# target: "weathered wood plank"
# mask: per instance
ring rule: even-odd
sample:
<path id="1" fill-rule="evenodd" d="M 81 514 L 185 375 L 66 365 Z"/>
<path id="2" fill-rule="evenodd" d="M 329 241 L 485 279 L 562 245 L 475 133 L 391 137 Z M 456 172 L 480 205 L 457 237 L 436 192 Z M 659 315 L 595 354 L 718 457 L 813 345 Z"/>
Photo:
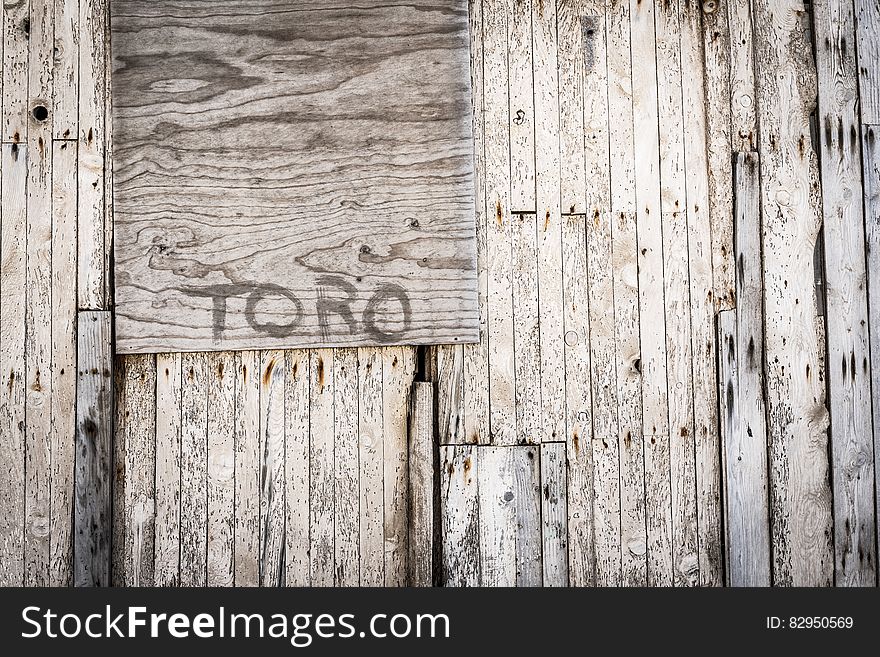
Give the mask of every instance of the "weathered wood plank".
<path id="1" fill-rule="evenodd" d="M 451 343 L 477 340 L 478 318 L 472 218 L 474 209 L 467 13 L 465 0 L 438 0 L 416 6 L 388 1 L 355 8 L 342 4 L 312 8 L 272 5 L 270 0 L 236 6 L 233 13 L 208 2 L 178 5 L 170 0 L 157 0 L 152 12 L 142 12 L 140 0 L 117 0 L 112 14 L 114 181 L 117 343 L 121 353 L 173 348 L 184 350 Z M 276 138 L 261 147 L 254 138 L 272 124 Z M 152 309 L 159 298 L 166 304 L 166 318 L 157 323 Z M 161 6 L 177 17 L 169 24 Z M 271 4 L 272 21 L 262 20 Z"/>
<path id="2" fill-rule="evenodd" d="M 260 586 L 280 586 L 283 582 L 284 569 L 285 523 L 286 508 L 285 503 L 284 461 L 285 451 L 285 394 L 286 372 L 284 351 L 263 351 L 260 355 L 261 386 L 260 391 L 260 546 Z"/>
<path id="3" fill-rule="evenodd" d="M 557 587 L 569 585 L 568 560 L 566 443 L 546 443 L 540 447 L 540 480 L 541 502 L 543 586 Z"/>
<path id="4" fill-rule="evenodd" d="M 507 0 L 486 0 L 483 4 L 484 105 L 485 220 L 487 227 L 487 299 L 490 435 L 486 442 L 494 444 L 514 444 L 516 439 L 516 429 L 513 294 L 513 259 L 511 241 L 513 219 L 510 202 L 511 173 L 508 95 L 508 69 L 507 50 L 508 28 Z"/>
<path id="5" fill-rule="evenodd" d="M 260 444 L 260 401 L 261 375 L 259 353 L 254 351 L 236 353 L 236 393 L 235 478 L 235 585 L 239 587 L 255 587 L 259 585 L 260 543 L 260 476 L 261 471 Z"/>
<path id="6" fill-rule="evenodd" d="M 540 336 L 539 303 L 538 293 L 539 287 L 538 232 L 536 215 L 513 215 L 510 235 L 513 253 L 513 282 L 514 343 L 516 439 L 516 444 L 531 444 L 540 443 L 544 426 L 541 399 L 542 366 Z"/>
<path id="7" fill-rule="evenodd" d="M 415 349 L 394 347 L 383 349 L 383 407 L 382 411 L 384 431 L 384 488 L 385 586 L 405 586 L 407 579 L 408 476 L 408 417 L 409 400 L 415 369 Z"/>
<path id="8" fill-rule="evenodd" d="M 0 279 L 0 372 L 3 384 L 0 388 L 0 438 L 5 447 L 0 453 L 0 554 L 0 586 L 20 586 L 24 584 L 25 482 L 25 409 L 26 389 L 25 364 L 26 268 L 26 212 L 27 146 L 15 144 L 3 144 L 0 165 L 0 263 L 3 275 Z"/>
<path id="9" fill-rule="evenodd" d="M 284 474 L 286 483 L 285 500 L 286 509 L 285 528 L 285 585 L 290 586 L 307 586 L 309 582 L 309 485 L 310 481 L 309 464 L 310 443 L 309 424 L 309 387 L 310 359 L 309 352 L 302 350 L 285 352 L 287 373 L 286 378 L 285 400 L 286 432 L 285 439 Z"/>
<path id="10" fill-rule="evenodd" d="M 728 0 L 727 5 L 728 20 L 730 32 L 730 85 L 731 97 L 730 104 L 732 127 L 731 125 L 732 151 L 737 152 L 749 152 L 754 150 L 757 144 L 757 124 L 755 82 L 754 41 L 750 0 Z"/>
<path id="11" fill-rule="evenodd" d="M 871 343 L 870 347 L 872 387 L 872 407 L 875 420 L 873 430 L 874 446 L 875 474 L 880 471 L 880 424 L 877 420 L 880 416 L 880 125 L 863 126 L 862 139 L 864 176 L 863 180 L 865 204 L 865 231 L 867 262 L 867 279 L 869 310 L 868 324 Z M 880 510 L 880 487 L 875 484 L 876 494 L 876 508 Z M 878 539 L 880 539 L 880 522 L 878 522 Z"/>
<path id="12" fill-rule="evenodd" d="M 156 586 L 180 586 L 181 529 L 181 501 L 182 423 L 181 411 L 182 407 L 182 359 L 180 354 L 156 354 L 156 472 L 155 476 L 156 496 L 155 546 L 154 553 L 154 582 Z"/>
<path id="13" fill-rule="evenodd" d="M 409 491 L 407 582 L 410 587 L 430 587 L 434 580 L 434 398 L 433 382 L 416 382 L 413 386 L 409 416 L 409 452 L 408 469 Z"/>
<path id="14" fill-rule="evenodd" d="M 880 124 L 880 45 L 876 37 L 880 28 L 880 5 L 874 0 L 855 0 L 856 22 L 856 39 L 858 54 L 859 69 L 858 73 L 861 119 L 863 123 L 873 125 Z"/>
<path id="15" fill-rule="evenodd" d="M 234 505 L 235 483 L 235 355 L 229 351 L 210 355 L 208 362 L 208 387 L 207 480 L 207 572 L 206 585 L 214 587 L 232 586 L 234 582 L 234 536 L 235 526 Z"/>
<path id="16" fill-rule="evenodd" d="M 335 510 L 334 515 L 334 543 L 335 557 L 334 586 L 358 586 L 360 582 L 360 566 L 359 543 L 360 536 L 359 517 L 358 380 L 357 349 L 335 349 L 334 358 L 334 487 Z"/>
<path id="17" fill-rule="evenodd" d="M 614 117 L 609 126 L 612 227 L 612 263 L 616 358 L 618 430 L 617 440 L 620 453 L 621 584 L 643 586 L 647 580 L 644 467 L 642 431 L 642 376 L 639 331 L 638 251 L 636 233 L 636 210 L 631 56 L 630 43 L 630 5 L 626 1 L 610 5 L 606 14 L 609 117 Z"/>
<path id="18" fill-rule="evenodd" d="M 820 378 L 825 358 L 819 341 L 818 308 L 814 284 L 813 258 L 822 221 L 818 162 L 810 140 L 809 116 L 816 98 L 816 75 L 805 30 L 806 16 L 800 0 L 756 0 L 753 6 L 755 28 L 761 164 L 766 326 L 766 355 L 771 476 L 771 511 L 773 515 L 774 583 L 818 586 L 831 584 L 833 576 L 832 519 L 827 452 L 828 411 L 825 406 L 825 384 Z"/>
<path id="19" fill-rule="evenodd" d="M 718 430 L 716 365 L 715 297 L 713 286 L 728 287 L 727 278 L 713 278 L 713 272 L 727 271 L 716 266 L 718 258 L 729 255 L 732 264 L 733 254 L 732 231 L 720 236 L 721 244 L 717 243 L 712 213 L 722 209 L 712 206 L 713 186 L 717 184 L 715 166 L 729 166 L 730 156 L 726 142 L 714 144 L 719 126 L 707 124 L 707 118 L 719 100 L 708 87 L 716 82 L 697 74 L 683 73 L 682 80 L 688 235 L 688 259 L 690 283 L 694 405 L 694 438 L 696 450 L 696 471 L 699 573 L 701 586 L 720 586 L 723 582 L 720 448 Z M 701 30 L 708 29 L 701 21 L 701 8 L 696 3 L 682 0 L 682 19 L 681 42 L 683 71 L 697 71 L 708 58 Z M 715 147 L 724 150 L 725 162 L 716 162 Z M 733 291 L 725 301 L 733 304 Z"/>
<path id="20" fill-rule="evenodd" d="M 154 584 L 155 480 L 155 404 L 156 382 L 155 357 L 142 355 L 119 359 L 115 366 L 117 403 L 116 411 L 115 462 L 116 492 L 113 503 L 114 524 L 119 528 L 114 533 L 113 554 L 113 582 L 115 586 L 149 587 Z M 197 525 L 204 535 L 204 522 Z"/>
<path id="21" fill-rule="evenodd" d="M 384 586 L 385 578 L 384 547 L 384 471 L 383 408 L 383 356 L 381 348 L 360 348 L 358 352 L 358 444 L 359 466 L 359 540 L 360 586 Z"/>
<path id="22" fill-rule="evenodd" d="M 437 409 L 438 441 L 439 445 L 461 444 L 465 443 L 464 422 L 465 409 L 464 404 L 464 368 L 465 364 L 464 347 L 460 345 L 439 345 L 435 350 L 437 377 Z"/>
<path id="23" fill-rule="evenodd" d="M 583 17 L 590 8 L 591 0 L 557 0 L 557 11 L 559 91 L 560 194 L 560 203 L 563 214 L 582 214 L 586 213 L 587 177 L 587 162 L 585 156 L 585 105 L 584 86 L 584 68 L 592 54 L 587 49 L 591 44 L 590 36 L 585 34 L 589 20 L 585 21 Z"/>
<path id="24" fill-rule="evenodd" d="M 705 71 L 706 145 L 708 160 L 708 213 L 711 231 L 712 300 L 717 310 L 734 308 L 735 302 L 735 267 L 733 252 L 733 209 L 731 133 L 732 126 L 731 93 L 731 37 L 728 0 L 714 0 L 708 3 L 695 0 L 682 0 L 683 15 L 691 33 L 703 42 L 700 48 L 696 43 L 682 52 L 693 51 L 701 53 Z M 701 80 L 685 78 L 685 82 L 697 83 Z M 714 340 L 714 330 L 710 339 Z"/>
<path id="25" fill-rule="evenodd" d="M 335 558 L 334 535 L 335 492 L 334 485 L 334 351 L 329 349 L 310 350 L 310 416 L 309 421 L 310 449 L 309 478 L 310 574 L 311 586 L 333 586 Z"/>
<path id="26" fill-rule="evenodd" d="M 533 91 L 532 0 L 507 0 L 508 10 L 507 30 L 507 51 L 509 74 L 508 89 L 511 172 L 510 207 L 513 212 L 532 213 L 536 212 L 536 116 L 535 97 Z"/>
<path id="27" fill-rule="evenodd" d="M 814 4 L 814 25 L 818 87 L 818 110 L 821 123 L 821 163 L 825 280 L 827 349 L 831 421 L 831 458 L 834 509 L 835 583 L 840 586 L 876 586 L 877 568 L 873 448 L 868 314 L 861 156 L 856 53 L 852 47 L 855 37 L 855 20 L 853 4 L 832 0 L 820 0 Z"/>
<path id="28" fill-rule="evenodd" d="M 51 456 L 50 543 L 50 586 L 69 586 L 73 579 L 73 539 L 75 456 L 75 438 L 77 430 L 77 301 L 71 293 L 70 284 L 76 278 L 76 143 L 53 142 L 51 292 L 53 301 L 51 314 L 52 336 Z M 104 425 L 110 425 L 109 405 L 105 410 Z M 110 333 L 106 337 L 108 355 L 110 347 Z M 109 493 L 109 484 L 104 490 Z M 105 448 L 109 452 L 109 441 Z M 104 519 L 109 524 L 109 516 Z M 109 532 L 104 536 L 109 540 Z"/>
<path id="29" fill-rule="evenodd" d="M 719 401 L 722 424 L 726 519 L 727 583 L 733 586 L 769 586 L 771 582 L 771 558 L 766 418 L 763 363 L 764 331 L 760 188 L 758 153 L 738 153 L 735 168 L 735 222 L 737 277 L 737 309 L 720 314 L 719 324 Z"/>
<path id="30" fill-rule="evenodd" d="M 53 78 L 55 82 L 53 105 L 53 139 L 78 139 L 79 65 L 79 43 L 80 39 L 79 20 L 79 0 L 54 0 L 54 33 Z M 75 250 L 77 241 L 75 237 L 72 241 L 72 245 Z"/>
<path id="31" fill-rule="evenodd" d="M 73 585 L 78 586 L 106 586 L 110 585 L 112 505 L 112 433 L 113 429 L 112 318 L 110 312 L 84 312 L 79 314 L 77 323 L 76 404 L 76 465 L 73 485 L 75 489 L 73 561 Z"/>
<path id="32" fill-rule="evenodd" d="M 28 63 L 30 20 L 30 0 L 20 0 L 16 2 L 7 2 L 3 4 L 3 43 L 2 90 L 2 131 L 0 135 L 3 142 L 17 144 L 27 142 L 28 112 Z"/>
<path id="33" fill-rule="evenodd" d="M 440 446 L 441 473 L 440 494 L 441 552 L 441 581 L 444 586 L 456 587 L 479 586 L 481 581 L 480 526 L 478 489 L 480 480 L 478 459 L 481 449 L 471 446 Z"/>
<path id="34" fill-rule="evenodd" d="M 206 585 L 207 569 L 206 559 L 207 551 L 207 455 L 208 433 L 208 378 L 206 354 L 185 354 L 182 359 L 181 430 L 181 455 L 180 562 L 180 585 L 186 587 L 202 587 Z"/>
<path id="35" fill-rule="evenodd" d="M 98 309 L 107 308 L 106 288 L 107 284 L 106 258 L 110 248 L 106 238 L 105 213 L 105 177 L 107 80 L 107 28 L 108 0 L 80 0 L 78 21 L 80 37 L 79 57 L 78 120 L 79 157 L 78 214 L 79 227 L 78 238 L 78 296 L 80 308 Z"/>
<path id="36" fill-rule="evenodd" d="M 539 1 L 532 5 L 536 148 L 536 173 L 538 232 L 538 268 L 541 374 L 541 441 L 561 441 L 565 434 L 565 380 L 563 296 L 562 225 L 560 198 L 559 89 L 556 3 Z"/>

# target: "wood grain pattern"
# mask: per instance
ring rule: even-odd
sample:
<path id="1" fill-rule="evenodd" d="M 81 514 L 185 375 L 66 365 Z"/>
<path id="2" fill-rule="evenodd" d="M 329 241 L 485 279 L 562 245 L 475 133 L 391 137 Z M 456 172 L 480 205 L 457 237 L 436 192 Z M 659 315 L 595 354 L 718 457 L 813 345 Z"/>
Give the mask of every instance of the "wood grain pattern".
<path id="1" fill-rule="evenodd" d="M 481 558 L 479 538 L 480 517 L 479 510 L 478 483 L 480 479 L 477 454 L 481 451 L 477 447 L 466 445 L 462 446 L 440 446 L 440 471 L 440 518 L 442 542 L 441 553 L 441 581 L 444 586 L 460 587 L 481 585 Z"/>
<path id="2" fill-rule="evenodd" d="M 867 278 L 869 309 L 868 321 L 871 346 L 872 408 L 875 420 L 873 427 L 875 474 L 880 471 L 880 422 L 876 421 L 880 416 L 880 126 L 871 125 L 863 127 L 862 134 L 865 210 L 865 228 L 867 263 Z M 875 481 L 875 492 L 876 508 L 880 508 L 880 489 Z M 878 538 L 880 538 L 880 523 L 878 523 Z"/>
<path id="3" fill-rule="evenodd" d="M 113 3 L 114 190 L 117 333 L 117 351 L 130 353 L 172 348 L 184 351 L 282 347 L 444 343 L 476 341 L 478 325 L 473 218 L 474 209 L 467 16 L 463 0 L 413 4 L 389 1 L 356 9 L 344 4 L 286 6 L 270 0 L 234 7 L 208 2 L 154 2 L 146 12 L 139 1 L 117 0 Z"/>
<path id="4" fill-rule="evenodd" d="M 434 579 L 434 435 L 433 382 L 419 382 L 414 384 L 411 400 L 409 427 L 409 492 L 407 579 L 408 586 L 419 587 L 432 586 Z"/>

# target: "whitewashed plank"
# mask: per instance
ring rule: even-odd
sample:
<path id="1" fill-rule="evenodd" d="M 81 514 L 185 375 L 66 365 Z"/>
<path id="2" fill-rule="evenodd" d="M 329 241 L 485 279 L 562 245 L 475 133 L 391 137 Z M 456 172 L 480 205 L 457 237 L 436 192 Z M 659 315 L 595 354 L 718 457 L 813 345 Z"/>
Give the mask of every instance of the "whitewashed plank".
<path id="1" fill-rule="evenodd" d="M 394 347 L 383 349 L 383 407 L 382 411 L 384 431 L 384 488 L 385 586 L 406 586 L 407 537 L 409 492 L 408 485 L 408 425 L 407 420 L 410 393 L 415 371 L 415 349 Z"/>
<path id="2" fill-rule="evenodd" d="M 334 468 L 335 507 L 334 541 L 335 559 L 334 586 L 358 586 L 360 582 L 359 528 L 359 477 L 358 416 L 358 370 L 357 349 L 335 349 L 334 358 Z"/>
<path id="3" fill-rule="evenodd" d="M 359 540 L 360 586 L 384 586 L 385 578 L 384 547 L 384 489 L 383 392 L 383 357 L 381 349 L 373 348 L 358 349 L 358 406 L 359 504 Z M 454 377 L 459 383 L 461 377 Z"/>
<path id="4" fill-rule="evenodd" d="M 78 131 L 79 42 L 80 38 L 79 21 L 79 0 L 54 0 L 54 38 L 53 77 L 55 81 L 53 104 L 53 139 L 77 139 Z M 74 237 L 72 244 L 75 249 L 77 241 Z"/>
<path id="5" fill-rule="evenodd" d="M 282 584 L 284 573 L 285 519 L 286 513 L 284 471 L 285 443 L 285 392 L 286 372 L 284 351 L 262 351 L 260 355 L 261 386 L 260 391 L 260 459 L 261 466 L 260 499 L 260 586 L 274 587 Z"/>
<path id="6" fill-rule="evenodd" d="M 566 443 L 546 443 L 540 447 L 540 479 L 541 501 L 543 585 L 551 587 L 569 586 L 568 561 L 567 499 Z"/>
<path id="7" fill-rule="evenodd" d="M 109 251 L 105 231 L 105 169 L 106 139 L 105 135 L 107 34 L 108 0 L 80 0 L 78 21 L 80 33 L 78 107 L 79 171 L 78 198 L 78 296 L 80 308 L 100 309 L 106 307 L 106 255 Z"/>
<path id="8" fill-rule="evenodd" d="M 569 469 L 568 520 L 570 585 L 619 585 L 621 575 L 620 472 L 618 441 L 618 403 L 615 304 L 614 294 L 615 274 L 612 259 L 612 226 L 610 186 L 609 101 L 606 19 L 603 2 L 593 8 L 599 11 L 581 17 L 584 48 L 584 118 L 587 171 L 587 197 L 586 238 L 587 251 L 590 370 L 592 401 L 592 435 L 584 433 L 576 443 L 572 433 L 569 437 L 568 461 Z"/>
<path id="9" fill-rule="evenodd" d="M 154 357 L 147 355 L 121 359 L 117 364 L 117 414 L 115 443 L 116 475 L 121 494 L 114 499 L 113 507 L 114 521 L 120 528 L 114 539 L 113 579 L 116 586 L 149 587 L 154 584 L 154 578 L 155 460 L 155 410 L 156 374 Z"/>
<path id="10" fill-rule="evenodd" d="M 479 586 L 481 581 L 479 536 L 480 526 L 478 488 L 480 479 L 478 465 L 479 447 L 463 446 L 440 446 L 441 480 L 440 522 L 441 526 L 441 579 L 443 586 L 456 587 Z"/>
<path id="11" fill-rule="evenodd" d="M 516 439 L 514 352 L 514 326 L 512 288 L 513 280 L 513 259 L 511 242 L 512 222 L 510 199 L 511 174 L 508 94 L 508 70 L 507 51 L 508 25 L 507 0 L 486 0 L 483 4 L 485 123 L 485 219 L 487 227 L 487 297 L 488 332 L 490 436 L 487 442 L 497 444 L 513 444 Z"/>
<path id="12" fill-rule="evenodd" d="M 208 387 L 207 354 L 183 354 L 182 358 L 181 431 L 180 585 L 186 587 L 202 587 L 206 585 L 207 569 L 206 559 L 207 551 L 207 495 Z"/>
<path id="13" fill-rule="evenodd" d="M 206 585 L 213 587 L 228 587 L 234 584 L 234 545 L 235 515 L 229 511 L 234 508 L 235 480 L 235 355 L 231 352 L 221 352 L 208 356 L 208 399 L 207 486 L 207 572 Z"/>
<path id="14" fill-rule="evenodd" d="M 25 460 L 25 413 L 26 385 L 25 371 L 26 255 L 26 207 L 27 147 L 14 144 L 3 144 L 0 165 L 0 264 L 3 274 L 0 283 L 0 369 L 3 384 L 0 388 L 0 438 L 5 446 L 0 455 L 0 577 L 0 586 L 20 586 L 24 584 L 25 479 L 23 475 Z"/>
<path id="15" fill-rule="evenodd" d="M 28 111 L 28 62 L 30 19 L 30 0 L 3 4 L 3 46 L 2 93 L 2 141 L 15 144 L 27 142 Z"/>
<path id="16" fill-rule="evenodd" d="M 52 142 L 52 221 L 51 292 L 53 301 L 51 317 L 52 333 L 51 461 L 50 538 L 50 586 L 69 586 L 73 578 L 73 543 L 75 444 L 77 420 L 77 304 L 69 286 L 76 276 L 76 143 Z M 105 337 L 109 354 L 110 332 Z M 104 420 L 105 428 L 111 420 L 108 415 Z M 105 437 L 109 436 L 109 427 L 105 429 Z M 104 517 L 108 527 L 110 518 Z M 105 492 L 109 493 L 109 486 L 105 486 Z M 105 453 L 110 449 L 107 442 Z"/>
<path id="17" fill-rule="evenodd" d="M 562 222 L 560 200 L 559 90 L 556 2 L 534 2 L 532 7 L 536 146 L 536 173 L 538 232 L 538 269 L 541 367 L 542 441 L 560 441 L 565 435 L 565 378 L 563 296 Z"/>
<path id="18" fill-rule="evenodd" d="M 833 579 L 832 516 L 827 450 L 829 417 L 825 404 L 825 383 L 819 379 L 825 356 L 817 338 L 819 313 L 814 284 L 813 259 L 822 222 L 818 161 L 810 141 L 809 116 L 815 105 L 816 76 L 805 28 L 806 17 L 800 0 L 757 0 L 753 5 L 755 33 L 761 164 L 766 328 L 766 355 L 771 476 L 771 512 L 773 516 L 774 584 L 829 586 Z"/>
<path id="19" fill-rule="evenodd" d="M 464 424 L 464 371 L 465 359 L 463 345 L 440 345 L 435 349 L 437 374 L 437 409 L 438 441 L 439 445 L 460 444 L 465 443 Z"/>
<path id="20" fill-rule="evenodd" d="M 758 153 L 738 153 L 735 168 L 735 222 L 738 308 L 721 314 L 719 321 L 719 381 L 722 387 L 719 391 L 720 416 L 722 421 L 725 476 L 726 539 L 728 584 L 734 586 L 769 586 L 771 582 L 771 559 L 766 419 L 763 367 L 763 295 L 759 163 Z"/>
<path id="21" fill-rule="evenodd" d="M 182 360 L 180 354 L 157 354 L 156 359 L 156 495 L 156 506 L 154 572 L 156 586 L 180 586 L 181 509 L 181 462 L 182 458 L 181 405 L 182 399 L 181 378 Z"/>
<path id="22" fill-rule="evenodd" d="M 715 166 L 729 167 L 730 157 L 728 142 L 712 142 L 721 136 L 712 132 L 723 127 L 707 123 L 707 117 L 717 110 L 716 90 L 708 88 L 718 80 L 709 79 L 708 72 L 706 78 L 698 74 L 682 73 L 688 237 L 688 260 L 690 283 L 694 405 L 694 440 L 696 444 L 696 475 L 700 585 L 719 586 L 723 583 L 720 450 L 718 430 L 716 366 L 715 298 L 713 290 L 724 277 L 713 279 L 713 270 L 717 272 L 715 224 L 711 214 L 719 209 L 712 204 L 712 194 L 718 193 Z M 695 72 L 711 57 L 704 50 L 702 13 L 697 3 L 682 1 L 681 42 L 683 71 Z M 731 264 L 733 256 L 732 232 L 728 232 L 718 256 L 730 254 Z M 717 162 L 713 148 L 722 149 L 724 162 Z M 733 291 L 727 300 L 733 304 Z M 723 65 L 716 60 L 715 67 Z M 713 52 L 711 58 L 719 55 Z"/>
<path id="23" fill-rule="evenodd" d="M 109 312 L 84 312 L 79 315 L 77 330 L 76 449 L 74 525 L 76 529 L 73 552 L 73 585 L 78 586 L 110 586 L 112 504 L 112 464 L 111 460 L 113 421 L 112 336 L 112 318 Z"/>
<path id="24" fill-rule="evenodd" d="M 835 583 L 839 586 L 874 586 L 877 578 L 875 535 L 877 531 L 874 503 L 873 422 L 872 414 L 867 291 L 863 200 L 862 195 L 857 60 L 852 44 L 855 39 L 855 20 L 853 4 L 832 0 L 820 0 L 814 4 L 814 24 L 818 86 L 818 110 L 821 122 L 821 166 L 825 264 L 826 329 L 831 421 L 831 458 L 834 509 Z"/>
<path id="25" fill-rule="evenodd" d="M 509 117 L 511 172 L 510 208 L 513 212 L 534 213 L 536 208 L 535 186 L 536 182 L 536 113 L 532 71 L 533 62 L 532 35 L 532 10 L 533 0 L 507 0 L 508 10 L 508 30 L 507 45 L 509 76 Z"/>
<path id="26" fill-rule="evenodd" d="M 471 69 L 474 124 L 474 162 L 476 205 L 476 234 L 479 312 L 479 343 L 463 345 L 464 369 L 462 392 L 462 442 L 486 444 L 490 443 L 489 420 L 489 389 L 485 382 L 489 381 L 488 355 L 489 351 L 488 300 L 487 219 L 485 199 L 486 173 L 485 169 L 483 30 L 483 0 L 469 0 L 469 9 L 471 40 Z"/>
<path id="27" fill-rule="evenodd" d="M 408 463 L 409 497 L 407 576 L 407 585 L 415 587 L 431 587 L 434 579 L 434 383 L 426 382 L 413 383 L 409 421 L 409 459 Z"/>
<path id="28" fill-rule="evenodd" d="M 585 121 L 584 108 L 585 104 L 584 89 L 584 69 L 588 56 L 588 51 L 584 49 L 586 25 L 582 18 L 592 3 L 588 0 L 557 0 L 557 13 L 559 86 L 559 123 L 561 206 L 563 214 L 582 214 L 586 213 L 587 181 L 587 164 L 585 156 Z"/>
<path id="29" fill-rule="evenodd" d="M 734 152 L 749 152 L 755 149 L 757 142 L 757 126 L 755 80 L 754 43 L 750 0 L 727 0 L 727 9 L 730 34 L 730 56 L 731 126 L 732 148 Z"/>
<path id="30" fill-rule="evenodd" d="M 515 388 L 516 444 L 531 444 L 540 443 L 543 430 L 541 398 L 542 368 L 538 295 L 539 281 L 537 218 L 532 214 L 517 214 L 512 217 L 511 238 L 513 253 L 513 288 Z"/>
<path id="31" fill-rule="evenodd" d="M 309 446 L 309 386 L 310 358 L 308 350 L 292 350 L 285 353 L 286 365 L 285 414 L 286 418 L 285 437 L 285 465 L 284 474 L 286 483 L 285 500 L 286 509 L 285 530 L 285 585 L 290 586 L 309 586 Z"/>
<path id="32" fill-rule="evenodd" d="M 235 586 L 240 587 L 255 587 L 259 585 L 260 543 L 260 475 L 261 467 L 260 450 L 260 366 L 259 353 L 254 351 L 236 353 L 236 391 L 235 482 Z"/>
<path id="33" fill-rule="evenodd" d="M 310 467 L 310 485 L 309 489 L 310 501 L 310 586 L 333 586 L 335 561 L 334 532 L 335 493 L 334 484 L 334 351 L 328 349 L 310 350 Z"/>
<path id="34" fill-rule="evenodd" d="M 713 302 L 717 310 L 734 308 L 735 302 L 735 264 L 733 258 L 733 210 L 731 134 L 732 124 L 731 101 L 731 34 L 728 16 L 730 0 L 713 0 L 709 2 L 694 0 L 681 0 L 683 22 L 702 43 L 698 51 L 696 43 L 683 49 L 684 57 L 690 52 L 701 52 L 705 73 L 706 149 L 708 156 L 708 212 L 711 229 L 711 259 L 713 290 Z M 685 78 L 685 82 L 700 82 Z"/>
<path id="35" fill-rule="evenodd" d="M 859 84 L 861 119 L 863 123 L 873 125 L 880 124 L 880 43 L 876 37 L 880 28 L 880 5 L 874 0 L 855 0 L 855 7 L 857 19 L 856 26 L 856 40 L 858 53 L 859 71 Z"/>
<path id="36" fill-rule="evenodd" d="M 880 424 L 877 420 L 880 416 L 880 125 L 864 126 L 862 131 L 863 165 L 864 169 L 865 229 L 867 264 L 867 278 L 869 309 L 868 323 L 871 345 L 872 408 L 875 420 L 873 432 L 874 442 L 875 476 L 880 470 Z M 876 496 L 876 508 L 880 510 L 880 487 L 875 484 Z M 880 523 L 878 523 L 878 539 L 880 539 Z"/>

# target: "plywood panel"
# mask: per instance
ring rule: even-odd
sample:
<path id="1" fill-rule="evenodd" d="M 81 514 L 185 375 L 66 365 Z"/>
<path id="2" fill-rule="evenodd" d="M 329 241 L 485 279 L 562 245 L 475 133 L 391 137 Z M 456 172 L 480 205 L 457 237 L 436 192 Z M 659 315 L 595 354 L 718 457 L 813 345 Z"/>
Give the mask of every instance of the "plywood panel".
<path id="1" fill-rule="evenodd" d="M 267 0 L 233 6 L 205 1 L 151 3 L 148 12 L 135 0 L 115 0 L 112 9 L 117 348 L 120 353 L 183 350 L 476 342 L 478 328 L 467 6 L 463 0 L 412 3 L 388 0 L 354 8 L 348 3 L 285 4 Z"/>

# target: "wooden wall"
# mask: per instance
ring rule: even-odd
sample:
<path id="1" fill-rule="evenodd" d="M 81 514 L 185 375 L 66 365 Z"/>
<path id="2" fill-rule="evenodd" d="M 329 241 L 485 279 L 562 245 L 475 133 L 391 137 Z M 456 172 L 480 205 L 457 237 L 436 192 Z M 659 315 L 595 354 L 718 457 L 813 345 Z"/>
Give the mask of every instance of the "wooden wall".
<path id="1" fill-rule="evenodd" d="M 877 585 L 876 469 L 880 443 L 880 298 L 880 7 L 875 0 L 707 0 L 470 0 L 482 342 L 451 347 L 182 354 L 113 358 L 111 314 L 111 126 L 107 124 L 107 0 L 7 0 L 3 8 L 0 335 L 0 584 L 287 585 Z"/>

